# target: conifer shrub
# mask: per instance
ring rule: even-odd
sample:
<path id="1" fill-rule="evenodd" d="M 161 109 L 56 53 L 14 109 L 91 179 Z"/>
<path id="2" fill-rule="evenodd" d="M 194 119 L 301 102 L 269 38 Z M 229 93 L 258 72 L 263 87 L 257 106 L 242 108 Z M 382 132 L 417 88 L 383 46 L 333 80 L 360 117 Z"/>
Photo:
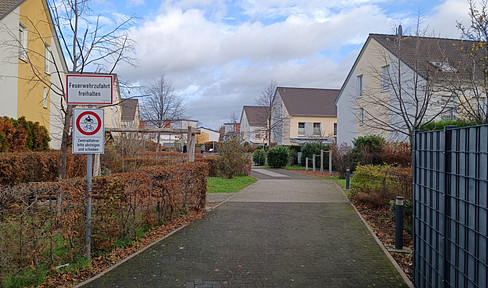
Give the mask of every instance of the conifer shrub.
<path id="1" fill-rule="evenodd" d="M 288 164 L 289 160 L 289 151 L 287 147 L 283 146 L 277 146 L 272 148 L 268 151 L 267 160 L 268 165 L 274 168 L 280 168 L 284 167 Z"/>

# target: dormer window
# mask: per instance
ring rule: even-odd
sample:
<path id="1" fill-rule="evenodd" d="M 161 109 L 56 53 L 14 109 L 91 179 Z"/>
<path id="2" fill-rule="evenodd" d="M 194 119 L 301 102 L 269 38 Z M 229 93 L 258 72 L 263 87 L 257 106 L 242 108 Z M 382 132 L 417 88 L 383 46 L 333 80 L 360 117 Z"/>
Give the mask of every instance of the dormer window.
<path id="1" fill-rule="evenodd" d="M 442 62 L 444 61 L 438 62 L 434 61 L 430 61 L 430 63 L 440 71 L 445 72 L 457 72 L 457 69 L 453 67 L 447 62 Z"/>

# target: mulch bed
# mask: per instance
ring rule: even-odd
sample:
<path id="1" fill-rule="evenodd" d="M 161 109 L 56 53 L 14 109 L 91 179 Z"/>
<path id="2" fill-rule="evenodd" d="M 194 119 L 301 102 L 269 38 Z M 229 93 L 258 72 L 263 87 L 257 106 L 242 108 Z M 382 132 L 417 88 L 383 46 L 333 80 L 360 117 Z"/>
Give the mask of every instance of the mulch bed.
<path id="1" fill-rule="evenodd" d="M 391 213 L 389 208 L 370 207 L 351 199 L 351 202 L 356 208 L 386 248 L 387 245 L 394 246 L 395 244 L 395 221 L 391 219 Z M 409 279 L 413 281 L 412 260 L 412 253 L 407 253 L 389 252 L 403 270 Z M 291 170 L 294 172 L 307 175 L 321 177 L 328 177 L 328 171 L 322 174 L 318 171 L 314 172 L 310 170 L 309 171 L 301 170 Z M 403 246 L 412 249 L 412 239 L 411 235 L 404 232 Z M 331 177 L 336 177 L 339 175 L 333 172 Z"/>

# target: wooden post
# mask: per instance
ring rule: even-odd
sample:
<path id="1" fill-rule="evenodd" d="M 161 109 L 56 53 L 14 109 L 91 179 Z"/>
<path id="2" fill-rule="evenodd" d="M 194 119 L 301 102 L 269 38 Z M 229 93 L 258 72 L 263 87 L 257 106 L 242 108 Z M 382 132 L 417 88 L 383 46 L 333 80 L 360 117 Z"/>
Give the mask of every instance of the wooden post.
<path id="1" fill-rule="evenodd" d="M 321 158 L 320 170 L 320 174 L 323 174 L 324 158 L 323 156 L 324 156 L 323 150 L 321 150 L 320 158 Z"/>
<path id="2" fill-rule="evenodd" d="M 317 155 L 313 154 L 313 160 L 312 158 L 313 167 L 313 171 L 315 174 L 316 161 L 315 156 Z"/>
<path id="3" fill-rule="evenodd" d="M 192 130 L 192 127 L 188 127 L 187 138 L 187 160 L 188 162 L 192 162 L 194 161 L 195 145 L 195 135 Z"/>
<path id="4" fill-rule="evenodd" d="M 332 151 L 329 147 L 330 150 L 328 151 L 329 153 L 329 177 L 333 176 L 331 175 L 332 171 Z"/>

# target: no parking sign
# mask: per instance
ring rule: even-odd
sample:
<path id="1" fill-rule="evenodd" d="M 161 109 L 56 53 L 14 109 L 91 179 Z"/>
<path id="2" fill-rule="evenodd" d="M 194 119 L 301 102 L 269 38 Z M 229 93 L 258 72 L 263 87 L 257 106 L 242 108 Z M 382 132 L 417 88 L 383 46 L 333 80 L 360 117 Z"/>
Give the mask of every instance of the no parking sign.
<path id="1" fill-rule="evenodd" d="M 104 154 L 104 109 L 85 109 L 75 108 L 73 111 L 73 142 L 72 149 L 73 153 L 82 154 Z"/>

